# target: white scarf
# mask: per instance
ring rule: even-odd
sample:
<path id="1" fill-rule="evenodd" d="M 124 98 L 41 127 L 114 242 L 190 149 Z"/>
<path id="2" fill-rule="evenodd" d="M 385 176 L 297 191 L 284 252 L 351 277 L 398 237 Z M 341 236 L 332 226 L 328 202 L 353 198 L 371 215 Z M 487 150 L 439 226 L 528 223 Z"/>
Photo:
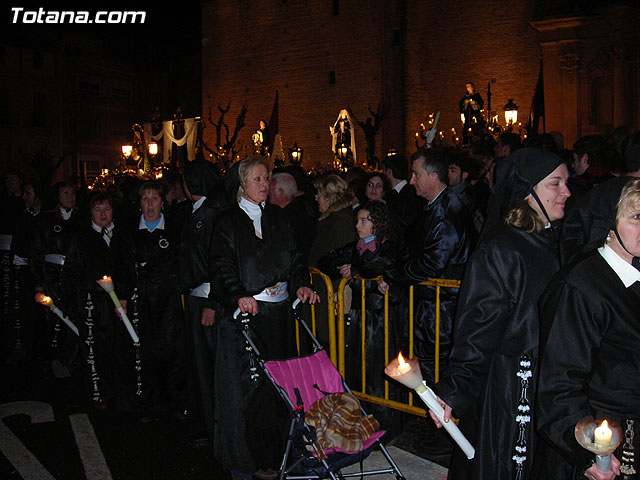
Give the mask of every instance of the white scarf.
<path id="1" fill-rule="evenodd" d="M 254 228 L 258 237 L 262 239 L 262 230 L 261 223 L 262 209 L 264 206 L 264 201 L 259 205 L 251 202 L 243 196 L 239 203 L 239 207 L 246 213 L 253 222 Z"/>

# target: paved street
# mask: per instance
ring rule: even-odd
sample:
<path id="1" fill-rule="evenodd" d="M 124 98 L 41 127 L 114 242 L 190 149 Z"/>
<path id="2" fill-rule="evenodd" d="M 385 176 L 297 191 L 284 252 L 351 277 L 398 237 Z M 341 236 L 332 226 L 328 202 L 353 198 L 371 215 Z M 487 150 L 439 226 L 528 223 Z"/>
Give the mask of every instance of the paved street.
<path id="1" fill-rule="evenodd" d="M 0 418 L 0 479 L 82 480 L 223 479 L 230 478 L 216 462 L 210 447 L 196 447 L 189 443 L 195 427 L 191 421 L 164 418 L 144 423 L 134 416 L 96 409 L 81 401 L 80 386 L 75 378 L 64 376 L 68 373 L 57 363 L 53 368 L 43 368 L 35 365 L 5 366 L 0 367 Z M 409 452 L 421 448 L 418 430 L 423 428 L 419 420 L 411 422 L 407 429 L 408 434 L 391 442 L 390 453 L 408 479 L 446 479 L 446 469 Z M 367 461 L 375 465 L 381 460 L 380 454 L 373 454 Z"/>

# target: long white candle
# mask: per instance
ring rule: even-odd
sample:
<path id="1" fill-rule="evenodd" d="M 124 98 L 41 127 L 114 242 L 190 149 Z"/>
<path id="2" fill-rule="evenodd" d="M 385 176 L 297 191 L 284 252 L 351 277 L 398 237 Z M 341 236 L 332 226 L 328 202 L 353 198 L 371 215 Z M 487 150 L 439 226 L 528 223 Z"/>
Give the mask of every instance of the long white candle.
<path id="1" fill-rule="evenodd" d="M 475 450 L 453 421 L 444 422 L 444 410 L 438 401 L 436 395 L 426 384 L 422 378 L 420 367 L 416 358 L 410 358 L 405 361 L 404 357 L 400 353 L 397 358 L 387 365 L 385 369 L 386 374 L 416 392 L 427 406 L 434 414 L 443 426 L 469 459 L 474 458 Z"/>
<path id="2" fill-rule="evenodd" d="M 475 449 L 461 432 L 456 424 L 451 419 L 447 422 L 444 421 L 444 409 L 437 400 L 435 393 L 422 380 L 422 384 L 415 389 L 416 392 L 438 419 L 443 426 L 469 459 L 474 458 L 475 453 Z"/>
<path id="3" fill-rule="evenodd" d="M 139 343 L 139 337 L 136 332 L 118 298 L 115 292 L 113 283 L 111 277 L 105 276 L 96 282 L 108 293 L 121 317 L 122 320 L 128 332 L 134 343 Z"/>
<path id="4" fill-rule="evenodd" d="M 57 306 L 52 301 L 51 297 L 47 296 L 40 292 L 35 297 L 37 302 L 50 308 L 52 312 L 58 316 L 73 332 L 75 335 L 79 336 L 79 332 L 77 326 L 71 322 Z"/>

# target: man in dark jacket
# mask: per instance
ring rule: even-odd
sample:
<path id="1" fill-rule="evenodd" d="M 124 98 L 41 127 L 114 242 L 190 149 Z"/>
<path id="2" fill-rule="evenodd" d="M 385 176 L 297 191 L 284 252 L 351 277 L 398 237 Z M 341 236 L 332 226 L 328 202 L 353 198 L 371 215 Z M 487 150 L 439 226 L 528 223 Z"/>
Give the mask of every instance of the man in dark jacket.
<path id="1" fill-rule="evenodd" d="M 223 191 L 222 183 L 212 164 L 204 161 L 195 161 L 187 164 L 183 172 L 183 186 L 186 196 L 193 202 L 192 211 L 185 221 L 182 232 L 179 278 L 181 286 L 185 294 L 185 306 L 187 350 L 190 358 L 189 379 L 189 405 L 199 423 L 204 423 L 206 436 L 197 435 L 193 442 L 198 445 L 213 441 L 214 409 L 214 390 L 213 386 L 214 372 L 214 323 L 217 308 L 214 301 L 209 298 L 210 289 L 209 276 L 209 250 L 216 219 L 221 209 L 220 195 L 216 195 L 216 187 Z"/>
<path id="2" fill-rule="evenodd" d="M 456 194 L 447 188 L 449 159 L 443 150 L 425 149 L 417 152 L 411 157 L 412 167 L 411 185 L 415 187 L 417 194 L 428 202 L 422 213 L 420 234 L 410 246 L 411 255 L 404 266 L 405 276 L 410 283 L 415 284 L 433 278 L 460 280 L 465 266 L 475 242 L 475 233 L 469 213 Z M 414 352 L 418 359 L 426 379 L 431 381 L 435 380 L 435 337 L 436 291 L 434 287 L 426 286 L 419 286 L 415 288 L 416 296 L 414 332 L 416 338 Z M 453 325 L 458 288 L 443 288 L 440 293 L 440 370 L 445 369 L 452 343 Z"/>
<path id="3" fill-rule="evenodd" d="M 398 221 L 404 241 L 406 241 L 406 236 L 411 233 L 411 228 L 414 224 L 422 208 L 421 198 L 417 196 L 415 188 L 407 182 L 407 163 L 405 157 L 397 154 L 392 154 L 385 157 L 383 161 L 383 170 L 391 185 L 391 189 L 387 195 L 386 201 L 394 214 L 394 218 Z"/>

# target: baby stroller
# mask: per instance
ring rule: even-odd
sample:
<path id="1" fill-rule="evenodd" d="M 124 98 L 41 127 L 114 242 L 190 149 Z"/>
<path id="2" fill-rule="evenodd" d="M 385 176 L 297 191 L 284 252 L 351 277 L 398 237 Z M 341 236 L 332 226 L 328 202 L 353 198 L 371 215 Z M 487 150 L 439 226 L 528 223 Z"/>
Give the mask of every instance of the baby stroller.
<path id="1" fill-rule="evenodd" d="M 314 402 L 329 394 L 339 392 L 351 392 L 325 351 L 299 314 L 298 307 L 300 300 L 296 299 L 292 306 L 295 318 L 309 336 L 314 345 L 313 353 L 306 356 L 276 361 L 264 361 L 250 334 L 248 314 L 243 314 L 239 324 L 240 330 L 258 365 L 275 388 L 291 412 L 289 430 L 286 446 L 279 472 L 280 480 L 294 480 L 331 478 L 333 480 L 387 474 L 394 474 L 397 480 L 406 480 L 380 440 L 386 432 L 380 429 L 363 442 L 363 447 L 360 451 L 350 452 L 334 448 L 321 452 L 315 440 L 315 429 L 304 422 L 304 414 Z M 367 471 L 363 469 L 363 461 L 377 446 L 390 466 L 387 468 Z M 355 473 L 343 473 L 342 469 L 360 462 L 360 469 Z M 233 315 L 236 320 L 241 314 L 239 308 Z M 361 407 L 362 414 L 366 415 Z"/>

